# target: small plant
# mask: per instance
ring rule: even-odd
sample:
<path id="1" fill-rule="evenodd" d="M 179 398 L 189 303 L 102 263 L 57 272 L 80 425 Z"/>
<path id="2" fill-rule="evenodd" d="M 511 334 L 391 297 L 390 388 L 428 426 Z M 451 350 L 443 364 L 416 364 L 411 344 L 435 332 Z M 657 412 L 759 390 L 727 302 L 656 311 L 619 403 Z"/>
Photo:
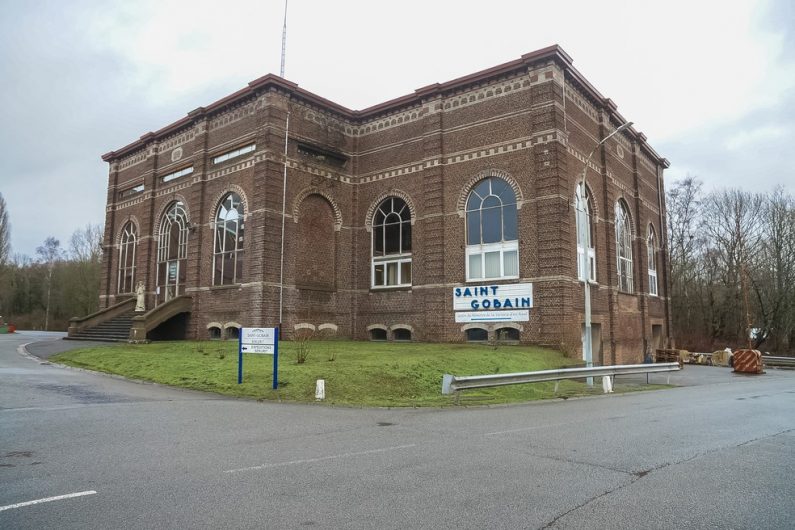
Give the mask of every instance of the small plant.
<path id="1" fill-rule="evenodd" d="M 304 364 L 308 358 L 311 351 L 310 342 L 314 335 L 314 331 L 309 329 L 301 329 L 296 331 L 295 335 L 296 351 L 296 364 Z"/>

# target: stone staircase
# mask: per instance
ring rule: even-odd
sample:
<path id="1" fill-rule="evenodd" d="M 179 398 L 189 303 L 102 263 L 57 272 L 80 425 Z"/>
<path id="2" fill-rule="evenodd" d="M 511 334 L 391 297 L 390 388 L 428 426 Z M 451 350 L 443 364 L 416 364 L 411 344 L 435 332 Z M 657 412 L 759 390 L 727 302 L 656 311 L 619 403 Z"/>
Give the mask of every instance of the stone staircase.
<path id="1" fill-rule="evenodd" d="M 83 329 L 71 334 L 67 339 L 72 340 L 102 341 L 111 342 L 128 342 L 132 325 L 132 318 L 136 313 L 133 311 L 127 311 L 101 323 L 95 326 Z"/>

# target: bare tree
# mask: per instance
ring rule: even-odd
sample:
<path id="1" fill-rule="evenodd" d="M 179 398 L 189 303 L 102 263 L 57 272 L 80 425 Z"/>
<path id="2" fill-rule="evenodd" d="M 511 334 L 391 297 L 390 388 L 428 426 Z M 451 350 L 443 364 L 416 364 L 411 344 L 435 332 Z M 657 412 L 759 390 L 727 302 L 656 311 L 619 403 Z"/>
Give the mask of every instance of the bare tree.
<path id="1" fill-rule="evenodd" d="M 680 337 L 700 334 L 702 330 L 697 325 L 702 322 L 703 312 L 697 310 L 704 300 L 701 296 L 699 278 L 703 271 L 702 251 L 705 244 L 705 239 L 700 227 L 700 217 L 702 201 L 701 183 L 697 177 L 688 176 L 684 179 L 674 182 L 668 192 L 666 204 L 668 229 L 667 233 L 671 274 L 672 310 L 675 330 Z"/>
<path id="2" fill-rule="evenodd" d="M 103 229 L 101 225 L 96 225 L 88 224 L 85 228 L 76 230 L 71 236 L 70 245 L 71 259 L 81 262 L 96 262 L 101 260 L 102 249 Z"/>
<path id="3" fill-rule="evenodd" d="M 790 348 L 789 340 L 795 328 L 795 200 L 780 187 L 767 196 L 761 215 L 763 236 L 763 241 L 757 257 L 752 282 L 758 309 L 758 323 L 759 331 L 755 337 L 755 347 L 759 347 L 767 338 L 772 338 L 772 346 L 775 350 L 786 351 Z"/>
<path id="4" fill-rule="evenodd" d="M 704 232 L 708 239 L 710 251 L 715 258 L 711 265 L 716 268 L 719 280 L 716 284 L 709 285 L 716 302 L 713 308 L 717 313 L 717 321 L 719 325 L 714 331 L 718 335 L 735 340 L 748 336 L 752 326 L 748 296 L 748 282 L 753 259 L 759 250 L 762 242 L 762 210 L 765 198 L 761 195 L 733 189 L 717 191 L 709 194 L 704 202 L 702 225 Z"/>
<path id="5" fill-rule="evenodd" d="M 6 202 L 1 193 L 0 194 L 0 267 L 4 266 L 8 261 L 11 252 L 10 239 L 10 225 L 8 219 L 8 214 Z"/>
<path id="6" fill-rule="evenodd" d="M 45 241 L 44 245 L 37 247 L 37 253 L 39 256 L 40 262 L 46 266 L 46 290 L 45 321 L 44 326 L 45 332 L 49 327 L 50 303 L 51 297 L 53 272 L 57 263 L 63 258 L 63 251 L 61 250 L 59 240 L 49 236 Z"/>
<path id="7" fill-rule="evenodd" d="M 101 225 L 89 225 L 84 228 L 75 231 L 71 237 L 70 244 L 70 260 L 65 268 L 66 282 L 64 286 L 64 292 L 69 303 L 63 309 L 73 312 L 72 316 L 90 314 L 98 309 L 98 301 L 101 272 L 101 267 L 103 230 Z"/>

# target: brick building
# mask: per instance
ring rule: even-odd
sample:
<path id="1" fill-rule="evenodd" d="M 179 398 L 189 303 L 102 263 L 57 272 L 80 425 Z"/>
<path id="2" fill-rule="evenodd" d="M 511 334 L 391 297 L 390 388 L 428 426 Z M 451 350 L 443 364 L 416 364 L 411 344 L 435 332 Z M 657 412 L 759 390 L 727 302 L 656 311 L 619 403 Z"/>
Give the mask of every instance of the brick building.
<path id="1" fill-rule="evenodd" d="M 147 308 L 146 336 L 233 337 L 239 326 L 276 326 L 283 295 L 283 331 L 288 335 L 300 328 L 325 329 L 353 339 L 441 341 L 481 340 L 495 337 L 579 350 L 583 317 L 583 277 L 591 278 L 594 360 L 601 364 L 640 361 L 645 348 L 671 343 L 662 173 L 669 164 L 648 145 L 643 134 L 630 127 L 601 145 L 590 160 L 584 201 L 578 184 L 588 153 L 625 121 L 612 101 L 602 96 L 575 68 L 563 49 L 553 46 L 475 74 L 418 89 L 414 93 L 359 111 L 349 110 L 271 74 L 253 81 L 245 88 L 103 157 L 110 165 L 105 231 L 101 306 L 111 308 L 128 299 L 143 281 Z M 525 291 L 506 305 L 495 293 L 532 284 L 530 318 L 503 322 L 457 319 L 454 309 L 455 288 L 489 287 L 472 310 L 525 308 Z M 587 241 L 578 241 L 577 223 L 588 223 Z"/>

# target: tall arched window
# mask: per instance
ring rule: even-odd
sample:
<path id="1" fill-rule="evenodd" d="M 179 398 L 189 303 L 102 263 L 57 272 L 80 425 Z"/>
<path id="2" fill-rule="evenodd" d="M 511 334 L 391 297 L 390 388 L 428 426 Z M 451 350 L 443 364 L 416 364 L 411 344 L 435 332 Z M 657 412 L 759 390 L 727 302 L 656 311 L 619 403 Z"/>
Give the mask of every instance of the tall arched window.
<path id="1" fill-rule="evenodd" d="M 120 242 L 119 250 L 118 273 L 118 293 L 132 293 L 135 289 L 135 264 L 137 249 L 137 230 L 133 222 L 128 222 L 123 226 Z"/>
<path id="2" fill-rule="evenodd" d="M 235 193 L 229 193 L 222 200 L 218 207 L 214 225 L 214 254 L 213 285 L 223 285 L 239 283 L 243 275 L 243 243 L 244 221 L 244 209 L 239 195 Z"/>
<path id="3" fill-rule="evenodd" d="M 627 209 L 623 201 L 618 201 L 615 206 L 616 255 L 617 259 L 618 284 L 619 290 L 629 293 L 633 292 L 633 279 L 632 236 L 629 217 Z"/>
<path id="4" fill-rule="evenodd" d="M 466 256 L 466 280 L 517 278 L 519 274 L 518 265 L 517 216 L 516 194 L 507 181 L 495 177 L 489 177 L 477 183 L 468 196 L 466 207 L 467 241 Z"/>
<path id="5" fill-rule="evenodd" d="M 591 281 L 596 281 L 596 265 L 592 219 L 592 207 L 590 194 L 586 187 L 583 194 L 583 187 L 581 182 L 577 187 L 575 194 L 575 211 L 577 235 L 577 242 L 578 276 L 579 280 L 583 281 L 587 278 Z M 584 225 L 585 231 L 580 230 Z"/>
<path id="6" fill-rule="evenodd" d="M 647 245 L 647 258 L 648 266 L 649 288 L 649 294 L 656 297 L 658 294 L 657 271 L 656 262 L 656 239 L 653 226 L 650 224 L 648 228 Z"/>
<path id="7" fill-rule="evenodd" d="M 169 206 L 160 223 L 158 242 L 157 267 L 157 302 L 167 301 L 183 292 L 186 273 L 188 228 L 188 219 L 184 204 L 180 201 L 175 201 Z"/>
<path id="8" fill-rule="evenodd" d="M 380 203 L 373 218 L 372 261 L 372 284 L 373 288 L 382 287 L 405 286 L 411 285 L 411 213 L 405 201 L 396 197 L 389 197 Z"/>

